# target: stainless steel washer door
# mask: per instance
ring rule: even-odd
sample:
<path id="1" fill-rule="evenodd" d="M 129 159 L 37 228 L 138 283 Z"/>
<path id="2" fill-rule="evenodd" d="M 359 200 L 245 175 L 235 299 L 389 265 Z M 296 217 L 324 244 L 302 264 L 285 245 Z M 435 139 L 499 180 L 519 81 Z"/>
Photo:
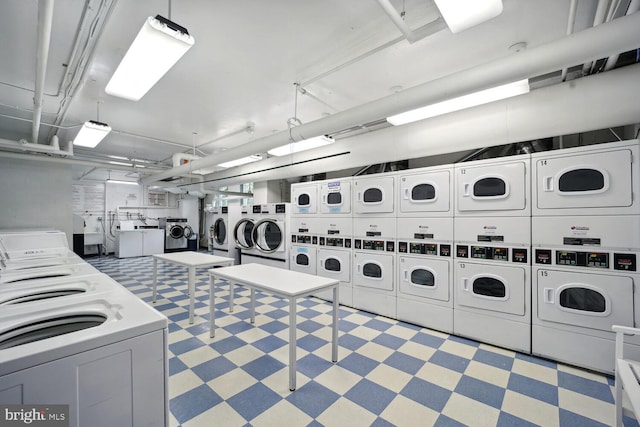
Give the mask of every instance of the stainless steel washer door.
<path id="1" fill-rule="evenodd" d="M 262 219 L 256 223 L 252 233 L 252 239 L 256 247 L 260 252 L 268 254 L 276 252 L 283 246 L 284 240 L 284 231 L 277 219 Z"/>
<path id="2" fill-rule="evenodd" d="M 238 247 L 245 250 L 254 248 L 254 242 L 252 236 L 255 226 L 253 220 L 248 218 L 239 220 L 234 229 L 234 238 L 236 243 Z"/>

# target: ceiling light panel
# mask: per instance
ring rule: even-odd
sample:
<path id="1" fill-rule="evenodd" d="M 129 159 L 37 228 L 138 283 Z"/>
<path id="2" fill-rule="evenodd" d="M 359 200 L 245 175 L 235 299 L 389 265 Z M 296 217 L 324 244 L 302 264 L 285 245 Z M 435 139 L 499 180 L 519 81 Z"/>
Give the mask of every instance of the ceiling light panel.
<path id="1" fill-rule="evenodd" d="M 452 33 L 457 33 L 484 22 L 497 16 L 502 12 L 503 8 L 502 0 L 435 0 L 436 4 Z"/>

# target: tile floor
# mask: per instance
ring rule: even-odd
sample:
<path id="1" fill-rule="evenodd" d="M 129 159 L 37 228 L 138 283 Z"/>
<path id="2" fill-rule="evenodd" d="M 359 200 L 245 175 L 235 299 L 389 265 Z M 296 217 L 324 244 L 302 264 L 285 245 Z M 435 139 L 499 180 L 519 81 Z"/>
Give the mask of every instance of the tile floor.
<path id="1" fill-rule="evenodd" d="M 217 295 L 216 338 L 209 338 L 208 277 L 206 269 L 198 270 L 195 323 L 188 324 L 188 302 L 185 267 L 159 263 L 159 299 L 154 306 L 169 318 L 169 363 L 170 425 L 187 427 L 206 426 L 460 426 L 607 426 L 613 423 L 613 378 L 431 330 L 346 307 L 340 309 L 339 358 L 337 365 L 330 362 L 331 304 L 315 298 L 299 299 L 297 391 L 288 391 L 288 314 L 286 301 L 258 292 L 255 325 L 248 323 L 249 290 L 237 288 L 236 310 L 229 315 L 226 287 Z M 152 257 L 122 259 L 102 257 L 87 260 L 94 266 L 118 281 L 144 300 L 151 302 Z M 625 426 L 639 426 L 635 419 L 625 418 Z"/>

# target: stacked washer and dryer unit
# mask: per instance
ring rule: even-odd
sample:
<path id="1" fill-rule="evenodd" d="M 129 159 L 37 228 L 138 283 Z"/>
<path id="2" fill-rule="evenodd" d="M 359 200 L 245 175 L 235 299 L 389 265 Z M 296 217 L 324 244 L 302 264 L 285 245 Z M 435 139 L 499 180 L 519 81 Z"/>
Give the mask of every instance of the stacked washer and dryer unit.
<path id="1" fill-rule="evenodd" d="M 291 203 L 268 203 L 266 204 L 246 205 L 241 207 L 240 217 L 234 228 L 233 237 L 236 245 L 240 250 L 240 264 L 255 263 L 268 265 L 280 268 L 289 269 L 289 249 L 291 237 Z"/>
<path id="2" fill-rule="evenodd" d="M 69 250 L 66 235 L 60 232 L 25 231 L 21 232 L 0 232 L 0 371 L 0 401 L 7 404 L 69 404 L 69 426 L 152 425 L 168 424 L 167 359 L 167 319 L 106 275 L 100 273 Z"/>
<path id="3" fill-rule="evenodd" d="M 640 274 L 637 269 L 640 258 L 640 152 L 638 140 L 632 140 L 532 154 L 533 182 L 532 230 L 534 255 L 532 272 L 533 302 L 532 350 L 534 354 L 608 373 L 614 371 L 614 333 L 610 330 L 613 324 L 640 327 Z M 625 353 L 634 359 L 640 359 L 640 341 L 627 337 Z"/>

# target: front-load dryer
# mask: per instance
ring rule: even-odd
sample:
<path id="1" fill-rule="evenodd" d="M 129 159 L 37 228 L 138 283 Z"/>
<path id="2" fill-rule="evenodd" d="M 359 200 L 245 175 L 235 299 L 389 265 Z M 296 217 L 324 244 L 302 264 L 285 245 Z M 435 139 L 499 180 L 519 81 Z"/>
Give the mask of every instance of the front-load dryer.
<path id="1" fill-rule="evenodd" d="M 640 144 L 638 139 L 563 149 L 532 154 L 533 182 L 533 216 L 543 216 L 568 215 L 572 216 L 595 215 L 640 215 Z"/>
<path id="2" fill-rule="evenodd" d="M 455 211 L 454 216 L 516 216 L 527 217 L 531 215 L 531 200 L 530 155 L 526 154 L 493 159 L 473 161 L 455 164 Z"/>
<path id="3" fill-rule="evenodd" d="M 321 215 L 344 216 L 348 217 L 352 215 L 352 190 L 353 178 L 341 178 L 329 180 L 319 182 L 319 202 Z"/>
<path id="4" fill-rule="evenodd" d="M 397 319 L 449 333 L 453 333 L 453 297 L 452 293 L 453 263 L 452 247 L 453 243 L 453 218 L 405 218 L 398 221 L 397 266 L 398 276 Z"/>
<path id="5" fill-rule="evenodd" d="M 305 216 L 291 216 L 291 244 L 289 252 L 290 256 L 289 267 L 290 270 L 309 274 L 316 275 L 316 264 L 317 256 L 318 236 L 320 232 L 320 225 L 317 217 Z"/>
<path id="6" fill-rule="evenodd" d="M 269 203 L 271 204 L 253 205 L 252 209 L 254 214 L 258 215 L 251 232 L 251 240 L 253 243 L 253 251 L 245 253 L 248 262 L 253 262 L 285 269 L 289 269 L 289 257 L 288 253 L 291 239 L 290 224 L 290 203 Z"/>
<path id="7" fill-rule="evenodd" d="M 414 169 L 398 172 L 397 217 L 453 217 L 453 165 L 438 166 Z"/>
<path id="8" fill-rule="evenodd" d="M 395 262 L 396 244 L 396 218 L 382 217 L 355 217 L 353 221 L 354 232 L 352 273 L 353 281 L 353 307 L 392 318 L 396 318 L 397 313 L 396 306 L 397 289 L 396 284 Z"/>
<path id="9" fill-rule="evenodd" d="M 318 182 L 302 182 L 291 184 L 291 215 L 318 215 Z"/>
<path id="10" fill-rule="evenodd" d="M 325 216 L 318 219 L 320 231 L 318 241 L 316 275 L 324 277 L 339 280 L 339 303 L 343 305 L 353 306 L 352 263 L 352 240 L 353 232 L 352 219 L 349 217 L 340 217 Z M 333 298 L 333 291 L 324 291 L 314 295 L 331 302 Z"/>
<path id="11" fill-rule="evenodd" d="M 454 218 L 454 334 L 499 346 L 527 353 L 531 352 L 531 261 L 530 257 L 531 233 L 530 217 L 504 217 L 496 218 Z"/>
<path id="12" fill-rule="evenodd" d="M 353 196 L 352 202 L 354 216 L 360 216 L 395 217 L 396 213 L 395 210 L 396 172 L 392 172 L 354 177 L 352 190 Z"/>
<path id="13" fill-rule="evenodd" d="M 640 216 L 615 216 L 534 217 L 532 225 L 533 244 L 532 293 L 533 314 L 532 323 L 532 350 L 534 354 L 590 369 L 612 374 L 614 369 L 615 335 L 611 330 L 613 324 L 635 327 L 640 327 L 640 274 L 637 269 L 640 258 Z M 636 337 L 626 337 L 628 354 L 635 359 L 640 359 L 640 340 Z"/>
<path id="14" fill-rule="evenodd" d="M 116 283 L 113 290 L 4 306 L 0 313 L 0 401 L 6 404 L 28 405 L 45 403 L 69 405 L 68 426 L 168 425 L 167 350 L 167 318 Z M 101 275 L 103 281 L 113 281 L 107 275 Z"/>
<path id="15" fill-rule="evenodd" d="M 239 257 L 236 250 L 235 240 L 232 235 L 233 228 L 240 218 L 240 205 L 230 206 L 215 207 L 211 209 L 212 216 L 211 221 L 211 226 L 209 230 L 210 245 L 212 254 L 224 257 L 234 258 L 237 265 L 239 262 Z"/>
<path id="16" fill-rule="evenodd" d="M 239 217 L 233 228 L 233 236 L 234 242 L 240 253 L 240 263 L 245 264 L 255 262 L 255 257 L 248 258 L 252 255 L 259 255 L 255 247 L 252 236 L 253 231 L 255 224 L 259 218 L 260 214 L 260 205 L 256 205 L 258 213 L 254 213 L 254 205 L 243 205 L 241 208 Z"/>

